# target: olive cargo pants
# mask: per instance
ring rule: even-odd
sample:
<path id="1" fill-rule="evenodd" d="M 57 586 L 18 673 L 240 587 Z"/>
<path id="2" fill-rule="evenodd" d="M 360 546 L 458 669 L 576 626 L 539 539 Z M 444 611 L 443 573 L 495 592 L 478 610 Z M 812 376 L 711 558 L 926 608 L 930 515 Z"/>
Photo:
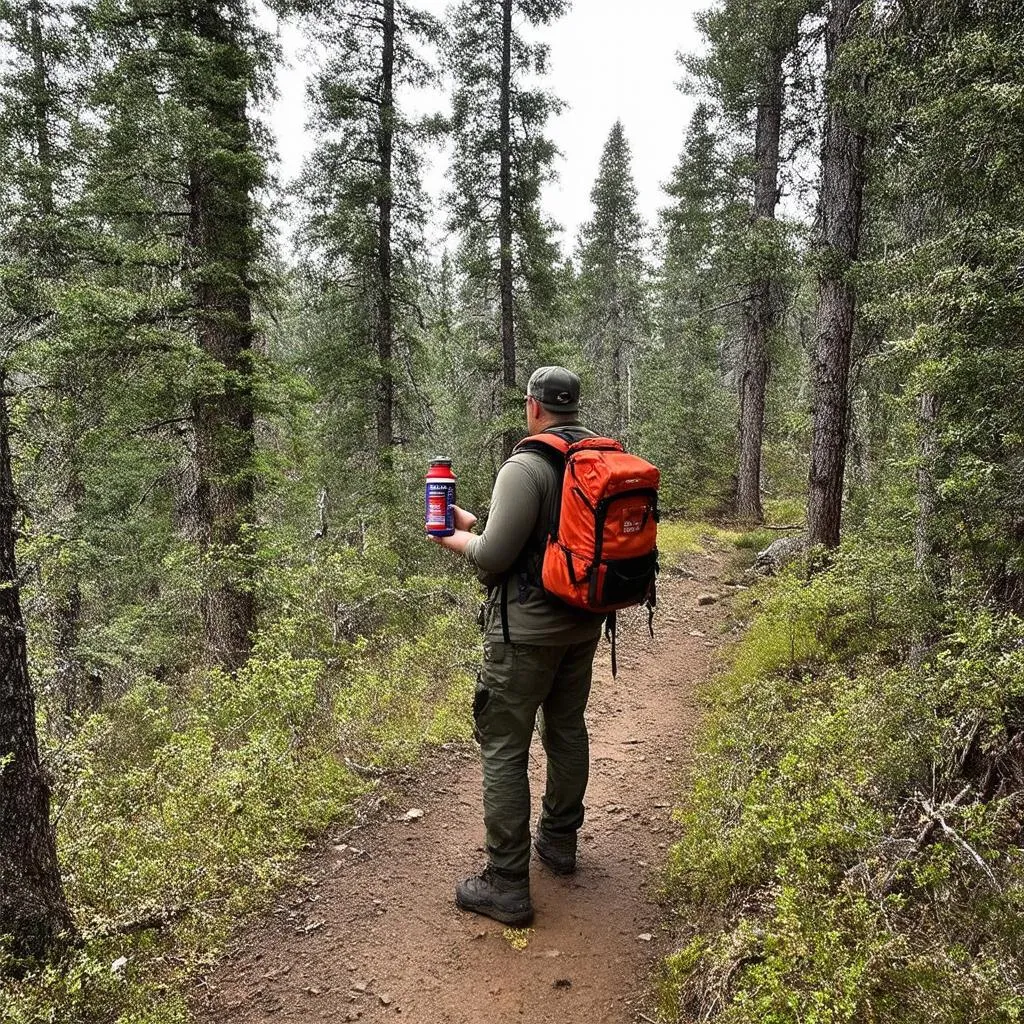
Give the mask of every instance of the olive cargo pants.
<path id="1" fill-rule="evenodd" d="M 547 757 L 547 779 L 539 827 L 548 842 L 567 853 L 575 853 L 577 832 L 584 818 L 583 799 L 589 778 L 589 742 L 584 716 L 591 685 L 592 667 L 598 637 L 581 643 L 547 646 L 485 642 L 483 667 L 479 675 L 474 703 L 475 736 L 480 744 L 483 769 L 483 797 L 487 850 L 490 863 L 505 874 L 520 875 L 528 872 L 530 853 L 530 793 L 527 768 L 535 721 L 540 711 L 540 734 Z"/>

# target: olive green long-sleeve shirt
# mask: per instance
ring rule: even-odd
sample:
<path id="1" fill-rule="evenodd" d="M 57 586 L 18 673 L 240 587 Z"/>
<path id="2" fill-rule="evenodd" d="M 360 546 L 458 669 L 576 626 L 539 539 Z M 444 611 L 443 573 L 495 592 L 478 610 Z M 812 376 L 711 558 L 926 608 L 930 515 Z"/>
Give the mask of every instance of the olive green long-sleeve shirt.
<path id="1" fill-rule="evenodd" d="M 540 453 L 527 451 L 515 454 L 503 464 L 496 478 L 484 531 L 471 539 L 466 549 L 466 558 L 490 590 L 484 613 L 484 639 L 501 642 L 503 638 L 500 607 L 500 579 L 508 575 L 508 628 L 511 642 L 538 645 L 571 644 L 591 639 L 599 634 L 604 616 L 573 608 L 559 601 L 548 598 L 539 584 L 541 558 L 558 488 L 555 468 Z M 575 424 L 560 428 L 575 440 L 590 434 L 584 427 Z"/>

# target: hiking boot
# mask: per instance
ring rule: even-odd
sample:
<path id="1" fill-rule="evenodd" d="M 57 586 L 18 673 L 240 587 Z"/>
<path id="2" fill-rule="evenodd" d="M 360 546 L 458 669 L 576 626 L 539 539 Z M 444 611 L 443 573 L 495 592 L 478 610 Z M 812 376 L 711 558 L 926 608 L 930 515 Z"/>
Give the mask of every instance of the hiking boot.
<path id="1" fill-rule="evenodd" d="M 534 840 L 533 846 L 539 859 L 553 872 L 560 875 L 572 875 L 576 869 L 576 853 L 560 849 L 538 833 Z"/>
<path id="2" fill-rule="evenodd" d="M 480 874 L 463 880 L 456 887 L 456 904 L 460 909 L 480 914 L 512 926 L 524 926 L 533 919 L 533 909 L 529 892 L 529 877 L 509 878 L 489 865 Z"/>

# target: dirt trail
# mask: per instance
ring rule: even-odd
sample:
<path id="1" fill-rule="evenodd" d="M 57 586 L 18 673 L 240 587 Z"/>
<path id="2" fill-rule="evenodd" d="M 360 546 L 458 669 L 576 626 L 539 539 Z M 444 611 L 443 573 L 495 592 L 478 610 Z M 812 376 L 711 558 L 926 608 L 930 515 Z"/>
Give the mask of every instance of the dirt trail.
<path id="1" fill-rule="evenodd" d="M 210 1024 L 245 1024 L 258 1021 L 323 1022 L 406 1020 L 423 1024 L 542 1024 L 627 1024 L 644 1019 L 651 969 L 669 943 L 650 889 L 672 837 L 671 806 L 688 759 L 696 717 L 695 685 L 706 673 L 725 613 L 721 603 L 697 606 L 698 594 L 720 594 L 721 558 L 700 554 L 685 561 L 695 580 L 671 569 L 661 575 L 655 640 L 649 638 L 637 612 L 620 630 L 618 679 L 611 679 L 607 644 L 599 649 L 588 719 L 591 729 L 592 771 L 576 876 L 559 879 L 533 859 L 530 886 L 537 914 L 526 950 L 513 950 L 498 923 L 454 909 L 453 883 L 482 866 L 481 776 L 474 749 L 441 750 L 362 827 L 328 844 L 310 869 L 310 883 L 283 898 L 270 915 L 241 933 L 230 956 L 196 993 L 197 1014 Z M 535 810 L 539 806 L 544 764 L 538 740 L 530 758 Z M 422 819 L 401 820 L 410 807 L 424 811 Z"/>

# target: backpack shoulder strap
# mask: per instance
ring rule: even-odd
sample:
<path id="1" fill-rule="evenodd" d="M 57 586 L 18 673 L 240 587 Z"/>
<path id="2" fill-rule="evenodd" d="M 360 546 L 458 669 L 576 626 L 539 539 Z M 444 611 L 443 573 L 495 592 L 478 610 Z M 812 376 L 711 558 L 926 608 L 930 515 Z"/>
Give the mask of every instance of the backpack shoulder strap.
<path id="1" fill-rule="evenodd" d="M 560 433 L 553 431 L 546 431 L 528 437 L 519 442 L 514 449 L 513 454 L 523 451 L 536 451 L 543 455 L 557 465 L 560 469 L 564 467 L 564 459 L 573 442 Z M 557 461 L 550 457 L 554 455 L 558 457 Z"/>
<path id="2" fill-rule="evenodd" d="M 522 451 L 533 451 L 545 458 L 555 473 L 555 490 L 548 530 L 548 536 L 553 538 L 557 535 L 561 500 L 561 494 L 567 455 L 573 443 L 572 440 L 554 431 L 547 431 L 528 437 L 515 446 L 514 453 Z"/>
<path id="3" fill-rule="evenodd" d="M 518 443 L 513 450 L 513 454 L 524 452 L 534 452 L 543 457 L 554 471 L 556 488 L 552 508 L 552 516 L 549 526 L 549 536 L 555 536 L 557 531 L 563 475 L 565 471 L 566 456 L 572 443 L 571 440 L 553 431 L 549 431 L 527 437 Z M 500 614 L 502 627 L 503 641 L 507 644 L 511 643 L 508 622 L 508 583 L 513 570 L 506 574 L 500 585 Z"/>
<path id="4" fill-rule="evenodd" d="M 566 458 L 573 442 L 569 439 L 553 431 L 549 431 L 527 437 L 516 445 L 513 454 L 521 452 L 534 452 L 543 457 L 554 470 L 556 489 L 554 506 L 556 511 L 560 503 L 560 494 L 563 476 L 566 468 Z M 552 536 L 557 522 L 556 518 L 552 523 Z"/>

